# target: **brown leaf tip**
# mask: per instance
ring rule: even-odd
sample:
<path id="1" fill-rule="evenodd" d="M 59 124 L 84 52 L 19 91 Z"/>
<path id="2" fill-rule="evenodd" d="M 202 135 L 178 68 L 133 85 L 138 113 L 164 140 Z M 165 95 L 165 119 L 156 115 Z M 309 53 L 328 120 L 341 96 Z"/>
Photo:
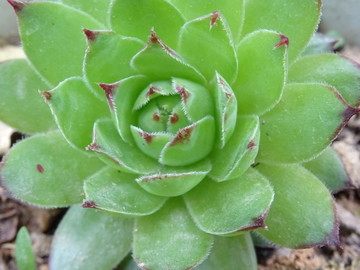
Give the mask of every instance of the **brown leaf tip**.
<path id="1" fill-rule="evenodd" d="M 85 148 L 87 150 L 93 151 L 97 151 L 100 150 L 100 146 L 95 142 L 92 143 Z"/>
<path id="2" fill-rule="evenodd" d="M 110 108 L 113 109 L 114 109 L 114 102 L 113 98 L 115 91 L 115 90 L 118 86 L 118 84 L 117 83 L 113 84 L 111 84 L 99 83 L 98 85 L 103 89 L 109 104 Z"/>
<path id="3" fill-rule="evenodd" d="M 153 120 L 157 122 L 160 121 L 160 117 L 158 113 L 155 112 L 153 115 Z"/>
<path id="4" fill-rule="evenodd" d="M 97 206 L 95 202 L 90 200 L 86 201 L 84 201 L 82 205 L 83 208 L 97 208 Z"/>
<path id="5" fill-rule="evenodd" d="M 149 41 L 152 43 L 159 43 L 159 39 L 156 34 L 154 30 L 151 30 L 150 37 Z"/>
<path id="6" fill-rule="evenodd" d="M 154 86 L 151 86 L 147 92 L 146 95 L 146 97 L 148 97 L 160 91 L 161 90 Z"/>
<path id="7" fill-rule="evenodd" d="M 39 173 L 43 173 L 44 171 L 44 169 L 42 165 L 41 164 L 37 164 L 36 167 L 36 168 Z"/>
<path id="8" fill-rule="evenodd" d="M 256 147 L 257 146 L 255 142 L 252 140 L 248 143 L 247 148 L 251 150 L 252 149 Z"/>
<path id="9" fill-rule="evenodd" d="M 88 41 L 94 41 L 98 35 L 100 33 L 95 31 L 94 31 L 84 28 L 83 31 Z"/>
<path id="10" fill-rule="evenodd" d="M 22 10 L 22 9 L 26 4 L 24 2 L 20 2 L 12 0 L 7 0 L 10 5 L 12 6 L 16 13 L 17 12 L 18 12 Z"/>
<path id="11" fill-rule="evenodd" d="M 343 114 L 344 120 L 346 122 L 348 122 L 352 116 L 356 115 L 356 114 L 360 113 L 360 108 L 357 108 L 349 106 L 345 111 Z"/>
<path id="12" fill-rule="evenodd" d="M 214 26 L 215 24 L 216 26 L 216 22 L 219 16 L 219 11 L 214 11 L 212 14 L 212 15 L 210 23 L 210 27 Z"/>
<path id="13" fill-rule="evenodd" d="M 155 136 L 148 133 L 139 131 L 138 130 L 138 134 L 144 139 L 147 144 L 150 144 L 152 141 L 154 137 Z"/>
<path id="14" fill-rule="evenodd" d="M 170 116 L 170 123 L 172 124 L 176 124 L 174 123 L 178 122 L 179 118 L 178 114 L 174 113 Z"/>
<path id="15" fill-rule="evenodd" d="M 188 141 L 190 141 L 189 140 L 191 136 L 192 131 L 194 130 L 194 126 L 191 126 L 184 128 L 178 131 L 178 132 L 174 139 L 171 141 L 170 146 L 174 146 L 174 145 Z"/>
<path id="16" fill-rule="evenodd" d="M 268 229 L 268 228 L 265 223 L 265 220 L 268 213 L 268 210 L 267 210 L 261 214 L 261 215 L 257 217 L 252 219 L 252 224 L 246 227 L 239 230 L 240 231 L 248 231 L 259 228 Z"/>
<path id="17" fill-rule="evenodd" d="M 177 85 L 175 88 L 177 92 L 181 97 L 184 103 L 186 102 L 190 95 L 190 91 L 189 93 L 184 87 Z"/>
<path id="18" fill-rule="evenodd" d="M 275 45 L 274 49 L 276 49 L 280 47 L 285 45 L 287 47 L 289 45 L 289 41 L 288 37 L 287 37 L 284 35 L 280 34 L 279 37 L 280 35 L 280 42 L 276 45 Z"/>
<path id="19" fill-rule="evenodd" d="M 40 91 L 40 94 L 43 95 L 43 96 L 45 99 L 47 101 L 51 100 L 52 96 L 52 94 L 48 91 Z"/>

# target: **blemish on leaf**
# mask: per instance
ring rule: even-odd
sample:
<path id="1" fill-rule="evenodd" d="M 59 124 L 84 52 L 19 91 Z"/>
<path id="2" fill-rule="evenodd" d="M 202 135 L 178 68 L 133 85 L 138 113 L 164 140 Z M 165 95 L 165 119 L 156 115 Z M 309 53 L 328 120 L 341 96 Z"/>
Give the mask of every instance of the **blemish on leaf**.
<path id="1" fill-rule="evenodd" d="M 268 213 L 269 209 L 265 210 L 260 216 L 252 219 L 253 221 L 251 225 L 242 229 L 238 230 L 242 232 L 244 231 L 247 231 L 259 228 L 269 229 L 268 228 L 265 223 L 265 219 Z"/>
<path id="2" fill-rule="evenodd" d="M 83 31 L 88 41 L 94 41 L 98 35 L 100 33 L 98 32 L 87 29 L 84 28 Z"/>
<path id="3" fill-rule="evenodd" d="M 153 120 L 157 122 L 161 119 L 160 118 L 159 114 L 155 112 L 153 115 Z"/>
<path id="4" fill-rule="evenodd" d="M 248 143 L 247 147 L 248 149 L 252 149 L 256 147 L 256 143 L 252 140 Z"/>
<path id="5" fill-rule="evenodd" d="M 170 123 L 173 124 L 177 122 L 178 122 L 179 118 L 178 114 L 175 113 L 171 115 L 170 118 Z"/>
<path id="6" fill-rule="evenodd" d="M 146 141 L 146 143 L 150 144 L 152 141 L 154 137 L 155 136 L 148 133 L 139 131 L 138 130 L 139 135 Z"/>
<path id="7" fill-rule="evenodd" d="M 45 172 L 44 171 L 44 169 L 42 165 L 38 164 L 36 166 L 37 171 L 41 173 Z"/>
<path id="8" fill-rule="evenodd" d="M 93 143 L 86 147 L 85 149 L 88 150 L 92 151 L 96 151 L 100 149 L 100 146 L 95 142 L 93 142 Z"/>
<path id="9" fill-rule="evenodd" d="M 190 93 L 183 87 L 178 85 L 175 87 L 177 92 L 181 97 L 184 103 L 185 103 L 190 95 Z"/>
<path id="10" fill-rule="evenodd" d="M 25 3 L 24 2 L 20 2 L 12 0 L 7 0 L 10 5 L 12 6 L 16 13 L 17 12 L 18 12 L 22 10 L 22 9 L 25 5 Z"/>
<path id="11" fill-rule="evenodd" d="M 52 94 L 48 91 L 40 91 L 40 94 L 44 96 L 42 97 L 44 97 L 46 101 L 48 101 L 52 98 Z"/>
<path id="12" fill-rule="evenodd" d="M 284 46 L 288 46 L 289 45 L 289 41 L 288 37 L 287 37 L 284 35 L 281 34 L 279 35 L 281 39 L 279 43 L 276 45 L 275 45 L 274 49 L 276 49 L 280 47 L 286 45 Z"/>
<path id="13" fill-rule="evenodd" d="M 177 144 L 182 143 L 189 140 L 191 136 L 191 134 L 194 128 L 194 126 L 189 126 L 189 127 L 179 130 L 177 134 L 173 140 L 171 141 L 170 146 L 173 146 Z"/>
<path id="14" fill-rule="evenodd" d="M 95 202 L 90 200 L 86 201 L 84 201 L 82 205 L 83 208 L 97 208 L 97 206 Z"/>
<path id="15" fill-rule="evenodd" d="M 104 90 L 106 97 L 108 101 L 108 103 L 111 109 L 114 109 L 114 105 L 115 106 L 113 98 L 115 90 L 118 86 L 118 84 L 117 83 L 113 84 L 108 84 L 100 83 L 99 86 Z"/>
<path id="16" fill-rule="evenodd" d="M 210 22 L 210 27 L 211 27 L 217 24 L 216 23 L 216 22 L 219 16 L 219 11 L 214 11 Z"/>

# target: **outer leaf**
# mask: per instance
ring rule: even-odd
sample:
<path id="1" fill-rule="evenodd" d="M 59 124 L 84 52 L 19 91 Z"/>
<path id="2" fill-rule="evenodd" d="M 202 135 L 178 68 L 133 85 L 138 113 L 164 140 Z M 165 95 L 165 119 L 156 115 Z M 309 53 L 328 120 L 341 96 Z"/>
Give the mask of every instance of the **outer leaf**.
<path id="1" fill-rule="evenodd" d="M 148 215 L 158 210 L 165 202 L 166 198 L 156 196 L 144 191 L 135 181 L 136 175 L 124 173 L 111 168 L 105 168 L 89 178 L 85 182 L 84 189 L 86 196 L 86 201 L 83 205 L 91 204 L 92 207 L 112 212 L 130 215 Z"/>
<path id="2" fill-rule="evenodd" d="M 290 40 L 289 55 L 290 62 L 294 61 L 301 53 L 311 38 L 319 22 L 321 5 L 321 0 L 312 0 L 292 1 L 274 0 L 265 2 L 262 0 L 247 0 L 245 8 L 246 12 L 243 35 L 247 34 L 259 29 L 267 29 L 279 32 L 287 36 Z"/>
<path id="3" fill-rule="evenodd" d="M 31 133 L 47 131 L 55 128 L 55 124 L 52 118 L 51 113 L 37 91 L 41 89 L 47 89 L 48 87 L 30 67 L 26 60 L 19 59 L 7 62 L 0 65 L 0 118 L 9 125 L 24 133 Z"/>
<path id="4" fill-rule="evenodd" d="M 244 0 L 224 0 L 220 1 L 216 0 L 199 0 L 195 1 L 189 0 L 169 0 L 169 2 L 173 3 L 182 13 L 188 21 L 192 20 L 210 13 L 217 11 L 223 13 L 229 26 L 235 41 L 239 40 L 243 24 L 244 18 Z"/>
<path id="5" fill-rule="evenodd" d="M 213 242 L 213 237 L 203 232 L 196 227 L 188 213 L 180 198 L 175 198 L 168 201 L 166 205 L 159 211 L 152 215 L 139 218 L 135 226 L 134 236 L 133 255 L 139 266 L 143 269 L 160 269 L 177 270 L 190 269 L 204 260 L 209 253 Z"/>
<path id="6" fill-rule="evenodd" d="M 341 46 L 341 41 L 332 36 L 328 36 L 328 35 L 317 32 L 315 32 L 315 33 L 306 47 L 302 54 L 302 56 L 312 55 L 315 54 L 319 54 L 332 53 Z"/>
<path id="7" fill-rule="evenodd" d="M 56 85 L 67 77 L 82 75 L 82 64 L 86 46 L 86 42 L 81 30 L 84 27 L 91 29 L 96 29 L 102 26 L 88 15 L 77 10 L 64 5 L 53 2 L 30 2 L 25 5 L 17 12 L 22 43 L 24 50 L 30 61 L 36 68 L 51 84 Z"/>
<path id="8" fill-rule="evenodd" d="M 229 31 L 228 26 L 222 14 L 217 11 L 202 17 L 186 23 L 181 29 L 180 33 L 178 49 L 177 50 L 184 59 L 200 71 L 208 80 L 212 80 L 217 70 L 230 84 L 236 78 L 237 72 L 237 59 L 231 34 Z"/>
<path id="9" fill-rule="evenodd" d="M 35 270 L 36 268 L 35 256 L 32 247 L 30 236 L 26 228 L 27 227 L 22 227 L 19 231 L 16 238 L 16 248 L 15 252 L 16 258 L 16 264 L 19 270 Z"/>
<path id="10" fill-rule="evenodd" d="M 83 198 L 83 190 L 82 188 L 84 179 L 91 175 L 101 168 L 104 165 L 97 158 L 86 155 L 82 152 L 74 149 L 66 142 L 60 132 L 53 132 L 40 135 L 35 135 L 16 144 L 8 154 L 3 162 L 1 172 L 1 179 L 8 190 L 17 198 L 32 204 L 47 207 L 62 207 L 81 202 Z"/>
<path id="11" fill-rule="evenodd" d="M 335 54 L 326 54 L 322 55 L 312 55 L 301 58 L 291 66 L 289 73 L 289 82 L 309 82 L 326 83 L 335 87 L 343 97 L 351 106 L 355 106 L 360 103 L 360 66 L 356 63 Z"/>
<path id="12" fill-rule="evenodd" d="M 208 233 L 220 235 L 252 229 L 265 226 L 264 221 L 273 199 L 274 193 L 271 186 L 265 177 L 250 168 L 249 170 L 240 177 L 232 180 L 220 183 L 215 182 L 209 179 L 206 179 L 194 189 L 184 195 L 185 201 L 191 215 L 200 229 Z"/>
<path id="13" fill-rule="evenodd" d="M 242 114 L 262 114 L 276 105 L 281 97 L 286 78 L 287 54 L 287 38 L 273 31 L 261 30 L 250 34 L 243 39 L 239 44 L 238 51 L 239 70 L 237 79 L 232 86 L 238 101 L 238 111 Z M 283 41 L 284 45 L 277 47 Z"/>
<path id="14" fill-rule="evenodd" d="M 241 176 L 241 174 L 245 172 L 254 161 L 258 151 L 260 126 L 258 117 L 254 116 L 238 116 L 236 127 L 233 135 L 225 146 L 225 147 L 221 149 L 217 147 L 213 150 L 211 156 L 213 167 L 209 175 L 209 177 L 216 181 L 226 181 Z"/>
<path id="15" fill-rule="evenodd" d="M 344 166 L 340 158 L 336 152 L 332 147 L 327 147 L 319 156 L 312 160 L 303 164 L 303 166 L 311 172 L 322 181 L 327 188 L 331 191 L 335 193 L 338 191 L 348 188 L 352 186 L 352 182 L 347 174 Z"/>
<path id="16" fill-rule="evenodd" d="M 353 114 L 357 113 L 357 109 L 349 107 L 333 88 L 329 86 L 320 84 L 289 84 L 285 89 L 284 94 L 282 99 L 274 109 L 261 118 L 261 134 L 259 155 L 258 159 L 268 162 L 277 162 L 288 163 L 308 160 L 317 155 L 326 148 Z"/>
<path id="17" fill-rule="evenodd" d="M 143 41 L 147 41 L 151 29 L 154 29 L 163 38 L 165 42 L 171 46 L 173 46 L 177 44 L 178 31 L 185 21 L 180 12 L 168 2 L 163 0 L 139 0 L 135 1 L 131 0 L 115 0 L 112 6 L 111 15 L 111 19 L 112 29 L 121 34 L 128 36 L 136 37 L 142 39 Z"/>
<path id="18" fill-rule="evenodd" d="M 86 270 L 112 269 L 127 255 L 131 248 L 133 225 L 133 220 L 128 218 L 124 218 L 118 215 L 113 215 L 92 209 L 84 209 L 77 205 L 72 207 L 67 213 L 61 222 L 55 233 L 50 256 L 50 268 L 54 270 L 74 270 L 72 269 Z"/>
<path id="19" fill-rule="evenodd" d="M 134 75 L 134 71 L 130 67 L 130 60 L 144 45 L 141 41 L 133 38 L 124 37 L 113 32 L 107 31 L 98 31 L 84 30 L 85 33 L 88 39 L 88 51 L 87 49 L 84 65 L 84 71 L 86 78 L 90 84 L 92 89 L 101 97 L 103 97 L 103 90 L 96 84 L 101 83 L 113 83 L 129 76 Z"/>
<path id="20" fill-rule="evenodd" d="M 214 245 L 210 254 L 208 258 L 202 263 L 198 266 L 193 269 L 195 270 L 217 270 L 221 269 L 226 270 L 234 269 L 239 270 L 257 270 L 257 263 L 255 251 L 250 234 L 248 233 L 235 237 L 215 237 Z"/>
<path id="21" fill-rule="evenodd" d="M 266 220 L 267 230 L 259 230 L 258 232 L 267 239 L 277 244 L 291 248 L 300 248 L 311 247 L 316 245 L 339 244 L 338 223 L 332 198 L 325 186 L 311 173 L 299 165 L 275 166 L 260 164 L 257 168 L 262 173 L 267 176 L 274 188 L 275 192 L 275 198 Z"/>
<path id="22" fill-rule="evenodd" d="M 156 195 L 165 196 L 178 196 L 183 194 L 187 192 L 195 186 L 201 181 L 202 181 L 211 169 L 211 164 L 209 160 L 205 159 L 205 160 L 188 166 L 182 167 L 168 167 L 162 168 L 159 172 L 152 174 L 143 176 L 138 178 L 137 181 L 140 185 L 143 188 L 147 191 Z"/>
<path id="23" fill-rule="evenodd" d="M 109 110 L 106 103 L 100 100 L 93 95 L 87 87 L 84 81 L 80 78 L 70 78 L 62 82 L 53 90 L 46 92 L 42 92 L 49 105 L 59 127 L 66 138 L 71 144 L 81 149 L 85 149 L 85 147 L 91 143 L 93 126 L 97 119 L 110 115 Z"/>

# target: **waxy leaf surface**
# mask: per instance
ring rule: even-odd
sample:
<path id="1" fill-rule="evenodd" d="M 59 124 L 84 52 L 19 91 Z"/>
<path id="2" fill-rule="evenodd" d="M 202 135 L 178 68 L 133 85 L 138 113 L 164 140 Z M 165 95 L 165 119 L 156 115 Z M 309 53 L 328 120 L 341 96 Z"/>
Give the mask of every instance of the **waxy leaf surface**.
<path id="1" fill-rule="evenodd" d="M 82 201 L 83 197 L 83 181 L 98 170 L 103 167 L 103 163 L 96 157 L 90 157 L 82 152 L 71 147 L 64 139 L 61 133 L 56 131 L 45 134 L 35 135 L 17 144 L 12 149 L 5 158 L 1 171 L 1 179 L 6 188 L 17 198 L 29 203 L 45 207 L 65 207 Z"/>
<path id="2" fill-rule="evenodd" d="M 16 250 L 15 248 L 16 264 L 18 270 L 36 270 L 36 266 L 34 252 L 33 252 L 31 239 L 26 227 L 22 227 L 18 232 L 16 238 Z"/>
<path id="3" fill-rule="evenodd" d="M 203 232 L 196 227 L 186 209 L 181 198 L 175 198 L 168 201 L 162 209 L 152 215 L 138 218 L 135 225 L 133 251 L 133 257 L 142 269 L 160 269 L 177 270 L 190 269 L 204 260 L 209 253 L 213 243 L 213 237 Z"/>
<path id="4" fill-rule="evenodd" d="M 53 241 L 50 257 L 50 267 L 54 270 L 88 270 L 113 269 L 128 253 L 131 249 L 133 225 L 133 219 L 127 218 L 117 215 L 113 215 L 93 209 L 85 209 L 77 204 L 69 209 L 56 231 Z M 98 247 L 107 247 L 100 249 Z"/>

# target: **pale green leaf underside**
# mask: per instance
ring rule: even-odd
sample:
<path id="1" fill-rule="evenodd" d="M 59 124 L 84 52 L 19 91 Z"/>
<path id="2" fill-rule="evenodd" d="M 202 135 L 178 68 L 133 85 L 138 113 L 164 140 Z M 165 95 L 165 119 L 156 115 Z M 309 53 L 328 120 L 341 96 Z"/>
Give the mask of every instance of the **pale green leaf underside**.
<path id="1" fill-rule="evenodd" d="M 323 184 L 311 173 L 299 165 L 273 166 L 260 164 L 256 168 L 268 178 L 274 188 L 275 194 L 274 201 L 270 209 L 266 222 L 268 230 L 259 229 L 258 232 L 267 239 L 279 245 L 291 248 L 303 248 L 317 245 L 338 244 L 338 225 L 335 216 L 333 201 L 329 192 Z"/>
<path id="2" fill-rule="evenodd" d="M 77 204 L 69 209 L 56 231 L 54 236 L 50 258 L 50 267 L 54 270 L 89 270 L 112 269 L 127 255 L 131 248 L 133 227 L 133 219 L 128 218 L 124 218 L 118 215 L 113 215 L 93 209 L 85 209 Z"/>
<path id="3" fill-rule="evenodd" d="M 33 252 L 31 239 L 26 227 L 22 227 L 18 232 L 17 236 L 16 237 L 16 247 L 15 251 L 16 261 L 16 265 L 18 268 L 18 270 L 36 270 L 36 266 L 34 252 Z"/>
<path id="4" fill-rule="evenodd" d="M 146 269 L 157 269 L 180 270 L 187 269 L 202 262 L 206 258 L 210 251 L 213 241 L 213 237 L 203 232 L 196 227 L 186 209 L 181 198 L 175 198 L 168 201 L 163 208 L 154 214 L 144 217 L 138 218 L 135 226 L 133 250 L 133 256 L 141 268 Z"/>
<path id="5" fill-rule="evenodd" d="M 34 133 L 47 131 L 56 128 L 55 123 L 52 118 L 50 110 L 46 105 L 38 90 L 46 90 L 48 87 L 30 67 L 26 60 L 22 59 L 18 59 L 3 63 L 0 66 L 0 120 L 24 133 Z"/>
<path id="6" fill-rule="evenodd" d="M 71 147 L 64 139 L 60 132 L 52 132 L 47 134 L 35 135 L 15 145 L 5 158 L 5 161 L 1 171 L 1 179 L 6 187 L 16 198 L 29 203 L 45 207 L 65 207 L 82 201 L 83 197 L 83 181 L 102 167 L 104 164 L 95 157 L 90 157 L 82 152 Z"/>

